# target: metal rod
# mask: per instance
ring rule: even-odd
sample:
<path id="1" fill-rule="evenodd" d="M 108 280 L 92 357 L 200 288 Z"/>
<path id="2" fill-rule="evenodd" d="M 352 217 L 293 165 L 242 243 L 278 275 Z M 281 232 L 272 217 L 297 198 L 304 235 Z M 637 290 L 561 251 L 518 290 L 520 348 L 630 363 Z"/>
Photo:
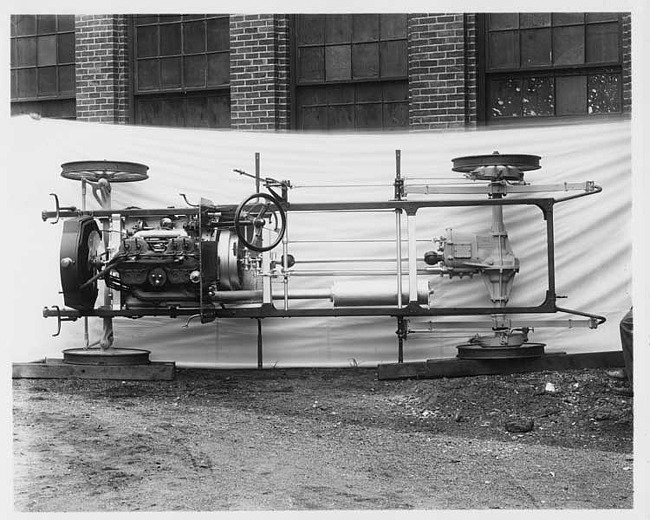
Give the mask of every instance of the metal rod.
<path id="1" fill-rule="evenodd" d="M 492 315 L 495 310 L 491 307 L 476 307 L 448 308 L 432 307 L 428 308 L 420 307 L 397 309 L 395 305 L 381 307 L 317 308 L 293 309 L 288 312 L 268 306 L 251 308 L 213 308 L 214 317 L 221 318 L 291 317 L 368 316 L 408 316 L 412 317 L 463 316 Z M 59 317 L 74 320 L 84 316 L 109 317 L 127 317 L 136 318 L 144 316 L 167 316 L 171 317 L 186 316 L 198 313 L 201 309 L 197 306 L 179 307 L 172 308 L 152 306 L 134 309 L 112 309 L 98 308 L 86 311 L 65 308 L 57 311 L 56 308 L 44 308 L 42 315 L 46 317 Z M 523 314 L 554 313 L 558 308 L 545 302 L 540 305 L 523 307 L 513 306 L 504 308 L 501 313 L 510 315 Z M 562 312 L 577 312 L 567 309 L 561 309 Z M 602 322 L 598 317 L 594 316 L 598 321 Z"/>
<path id="2" fill-rule="evenodd" d="M 297 271 L 290 271 L 290 276 L 397 276 L 397 270 L 329 270 L 299 270 Z M 411 278 L 411 274 L 440 274 L 441 270 L 439 269 L 435 271 L 427 269 L 417 269 L 412 273 L 407 273 Z M 403 272 L 401 276 L 406 276 Z"/>
<path id="3" fill-rule="evenodd" d="M 362 187 L 386 187 L 391 185 L 389 184 L 325 184 L 313 185 L 292 185 L 292 188 L 297 189 L 324 188 L 339 188 Z"/>
<path id="4" fill-rule="evenodd" d="M 406 336 L 406 331 L 405 322 L 404 318 L 400 316 L 401 317 L 397 317 L 397 329 L 396 333 L 398 337 L 398 363 L 403 363 L 403 352 L 404 340 Z"/>
<path id="5" fill-rule="evenodd" d="M 261 192 L 260 191 L 260 153 L 256 151 L 255 156 L 255 188 L 257 193 Z"/>
<path id="6" fill-rule="evenodd" d="M 408 193 L 431 194 L 474 194 L 489 193 L 489 185 L 466 184 L 462 185 L 446 185 L 424 184 L 406 184 L 405 189 Z M 503 193 L 535 193 L 557 191 L 579 191 L 590 192 L 592 184 L 588 181 L 580 183 L 566 183 L 535 185 L 503 185 Z"/>
<path id="7" fill-rule="evenodd" d="M 554 299 L 556 295 L 555 282 L 555 277 L 554 234 L 553 212 L 553 208 L 551 205 L 545 213 L 545 217 L 547 222 L 547 258 L 548 280 L 548 285 L 549 297 Z"/>
<path id="8" fill-rule="evenodd" d="M 472 329 L 493 329 L 494 323 L 486 321 L 473 321 L 451 322 L 439 321 L 441 322 L 428 322 L 420 324 L 429 327 L 425 328 L 409 328 L 408 333 L 421 333 L 419 334 L 433 333 L 439 330 Z M 510 328 L 518 328 L 525 327 L 534 328 L 538 327 L 551 328 L 589 328 L 591 325 L 591 320 L 573 319 L 556 319 L 552 320 L 510 320 Z"/>
<path id="9" fill-rule="evenodd" d="M 397 297 L 397 304 L 398 308 L 403 308 L 402 293 L 402 251 L 401 247 L 402 239 L 401 221 L 402 209 L 395 209 L 396 221 L 396 275 Z M 396 167 L 395 190 L 395 197 L 398 201 L 401 199 L 401 193 L 403 188 L 401 174 L 401 151 L 396 149 L 395 153 Z"/>
<path id="10" fill-rule="evenodd" d="M 334 209 L 322 210 L 318 209 L 310 210 L 298 210 L 304 214 L 321 214 L 325 211 L 328 213 L 385 213 L 393 211 L 391 208 L 379 208 L 375 209 L 371 208 L 332 208 Z"/>
<path id="11" fill-rule="evenodd" d="M 367 257 L 368 258 L 359 257 L 355 257 L 345 258 L 341 257 L 341 258 L 313 259 L 296 259 L 295 264 L 309 264 L 332 263 L 376 263 L 388 262 L 392 263 L 395 262 L 395 258 Z M 407 261 L 406 259 L 402 259 L 402 262 Z"/>
<path id="12" fill-rule="evenodd" d="M 413 302 L 417 302 L 417 251 L 415 238 L 416 230 L 416 214 L 407 214 L 408 247 L 408 263 L 409 285 L 409 303 Z"/>
<path id="13" fill-rule="evenodd" d="M 401 218 L 402 210 L 398 209 L 396 211 L 395 209 L 396 221 L 396 278 L 398 302 L 397 301 L 398 308 L 402 308 L 403 304 L 402 299 L 402 247 L 401 249 L 402 241 Z"/>
<path id="14" fill-rule="evenodd" d="M 263 369 L 263 348 L 262 329 L 261 318 L 257 318 L 257 359 L 258 369 Z"/>
<path id="15" fill-rule="evenodd" d="M 326 243 L 395 243 L 395 239 L 364 239 L 360 238 L 358 239 L 292 239 L 291 243 L 319 243 L 317 244 Z M 416 242 L 426 242 L 430 243 L 432 239 L 416 239 Z M 407 240 L 402 239 L 401 242 L 406 242 Z"/>
<path id="16" fill-rule="evenodd" d="M 498 205 L 526 205 L 541 206 L 570 199 L 570 198 L 556 199 L 545 197 L 546 198 L 507 199 L 469 199 L 447 200 L 418 200 L 351 202 L 303 203 L 292 203 L 288 211 L 293 212 L 321 212 L 359 210 L 379 212 L 385 210 L 403 209 L 408 212 L 413 212 L 420 208 L 485 206 Z M 108 216 L 113 214 L 143 216 L 172 215 L 197 215 L 200 208 L 159 208 L 157 209 L 124 209 L 87 211 L 82 213 L 96 217 Z M 226 204 L 213 207 L 212 213 L 223 213 L 237 209 L 237 204 Z M 63 218 L 79 216 L 80 212 L 76 211 L 61 210 L 58 215 Z M 572 198 L 599 193 L 603 189 L 596 185 L 593 191 L 578 194 L 571 197 Z M 57 213 L 45 211 L 41 214 L 44 219 L 57 217 Z"/>
<path id="17" fill-rule="evenodd" d="M 84 325 L 84 330 L 83 334 L 84 340 L 84 348 L 87 349 L 90 347 L 89 336 L 89 327 L 88 318 L 89 317 L 85 316 L 83 321 Z"/>
<path id="18" fill-rule="evenodd" d="M 282 239 L 282 246 L 283 254 L 282 258 L 283 276 L 283 284 L 284 306 L 284 310 L 287 311 L 289 307 L 288 300 L 288 284 L 289 278 L 287 273 L 289 268 L 288 263 L 288 246 L 289 242 L 288 237 L 289 220 L 287 215 L 285 218 L 285 230 L 284 235 Z"/>

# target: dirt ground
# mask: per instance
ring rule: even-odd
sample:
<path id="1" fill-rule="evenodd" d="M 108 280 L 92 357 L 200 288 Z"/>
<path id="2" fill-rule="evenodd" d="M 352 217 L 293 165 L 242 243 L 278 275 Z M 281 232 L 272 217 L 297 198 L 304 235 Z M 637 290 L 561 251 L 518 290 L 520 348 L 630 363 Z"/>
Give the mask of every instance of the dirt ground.
<path id="1" fill-rule="evenodd" d="M 582 370 L 430 380 L 378 381 L 375 370 L 355 367 L 346 369 L 270 369 L 262 371 L 178 370 L 175 381 L 163 382 L 16 379 L 13 384 L 14 509 L 23 512 L 305 510 L 354 509 L 378 510 L 441 509 L 625 509 L 633 505 L 632 398 L 612 393 L 604 370 Z"/>

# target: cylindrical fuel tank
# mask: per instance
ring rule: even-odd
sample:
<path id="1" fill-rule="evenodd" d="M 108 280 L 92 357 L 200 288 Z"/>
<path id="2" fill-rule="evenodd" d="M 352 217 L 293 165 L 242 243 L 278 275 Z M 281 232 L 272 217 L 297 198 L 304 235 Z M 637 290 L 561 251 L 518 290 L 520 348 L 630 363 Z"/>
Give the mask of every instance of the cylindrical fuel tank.
<path id="1" fill-rule="evenodd" d="M 397 305 L 397 290 L 396 283 L 394 279 L 388 280 L 360 281 L 349 281 L 337 282 L 332 286 L 331 297 L 335 307 L 358 306 L 378 306 Z M 429 298 L 433 293 L 433 288 L 427 280 L 418 280 L 417 287 L 417 304 L 429 304 Z M 404 306 L 409 303 L 409 292 L 408 283 L 404 283 L 402 287 L 402 302 Z"/>

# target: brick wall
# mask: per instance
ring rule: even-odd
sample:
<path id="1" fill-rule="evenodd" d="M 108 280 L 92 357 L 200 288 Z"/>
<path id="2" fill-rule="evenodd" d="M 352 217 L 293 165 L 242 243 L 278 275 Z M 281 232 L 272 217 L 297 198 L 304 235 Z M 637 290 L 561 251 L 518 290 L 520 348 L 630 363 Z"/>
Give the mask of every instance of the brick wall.
<path id="1" fill-rule="evenodd" d="M 466 68 L 465 23 L 464 14 L 410 14 L 408 20 L 408 52 L 410 105 L 409 122 L 411 128 L 417 130 L 457 127 L 465 125 L 467 100 L 466 89 Z"/>
<path id="2" fill-rule="evenodd" d="M 623 99 L 623 106 L 622 108 L 624 113 L 631 113 L 632 107 L 632 79 L 631 48 L 632 44 L 631 39 L 631 14 L 627 14 L 623 16 L 622 23 L 622 50 L 623 54 L 622 59 L 622 79 L 623 83 L 622 87 Z"/>
<path id="3" fill-rule="evenodd" d="M 477 40 L 478 36 L 477 25 L 477 15 L 474 13 L 467 13 L 464 17 L 465 64 L 465 122 L 467 126 L 476 126 L 477 122 L 478 106 L 478 51 Z"/>
<path id="4" fill-rule="evenodd" d="M 230 17 L 230 41 L 231 127 L 235 129 L 258 130 L 267 130 L 288 129 L 290 124 L 290 109 L 289 98 L 290 76 L 289 70 L 290 60 L 289 46 L 288 15 L 234 15 Z"/>
<path id="5" fill-rule="evenodd" d="M 127 31 L 128 24 L 126 15 L 78 15 L 75 20 L 76 32 L 76 93 L 77 119 L 96 122 L 124 124 L 128 122 L 129 82 Z"/>

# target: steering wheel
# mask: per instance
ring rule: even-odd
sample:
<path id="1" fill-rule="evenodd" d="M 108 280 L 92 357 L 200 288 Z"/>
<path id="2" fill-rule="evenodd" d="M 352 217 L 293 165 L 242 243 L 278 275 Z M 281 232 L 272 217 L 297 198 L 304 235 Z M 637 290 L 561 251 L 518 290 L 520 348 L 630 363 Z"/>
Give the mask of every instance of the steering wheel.
<path id="1" fill-rule="evenodd" d="M 244 246 L 252 251 L 261 252 L 269 251 L 277 246 L 283 238 L 286 228 L 286 215 L 278 200 L 273 196 L 263 193 L 255 193 L 244 200 L 238 207 L 235 213 L 234 222 L 235 231 Z M 268 243 L 264 246 L 264 240 L 268 236 Z"/>

